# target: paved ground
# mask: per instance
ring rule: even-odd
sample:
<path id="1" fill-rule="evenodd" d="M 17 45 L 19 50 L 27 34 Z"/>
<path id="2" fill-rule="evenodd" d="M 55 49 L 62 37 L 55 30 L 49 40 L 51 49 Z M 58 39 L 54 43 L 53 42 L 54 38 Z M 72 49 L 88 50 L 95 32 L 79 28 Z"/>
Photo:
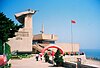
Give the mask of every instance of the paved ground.
<path id="1" fill-rule="evenodd" d="M 10 62 L 11 62 L 12 66 L 11 68 L 56 68 L 56 67 L 51 67 L 54 66 L 52 64 L 46 63 L 44 61 L 37 61 L 35 60 L 35 57 L 32 57 L 32 58 L 26 58 L 26 59 L 22 59 L 22 60 L 11 60 Z M 59 68 L 63 68 L 63 67 L 59 67 Z M 58 68 L 58 67 L 57 68 Z"/>
<path id="2" fill-rule="evenodd" d="M 33 58 L 28 58 L 20 60 L 14 59 L 16 60 L 11 60 L 10 62 L 12 66 L 11 68 L 65 68 L 63 67 L 53 67 L 53 64 L 45 63 L 45 62 L 40 60 L 38 61 L 35 60 L 35 57 L 31 57 Z M 84 64 L 88 65 L 95 66 L 100 68 L 100 62 L 98 61 L 90 60 L 86 60 L 88 61 Z"/>
<path id="3" fill-rule="evenodd" d="M 89 65 L 100 68 L 100 61 L 93 60 L 89 59 L 87 59 L 86 63 L 84 64 Z"/>

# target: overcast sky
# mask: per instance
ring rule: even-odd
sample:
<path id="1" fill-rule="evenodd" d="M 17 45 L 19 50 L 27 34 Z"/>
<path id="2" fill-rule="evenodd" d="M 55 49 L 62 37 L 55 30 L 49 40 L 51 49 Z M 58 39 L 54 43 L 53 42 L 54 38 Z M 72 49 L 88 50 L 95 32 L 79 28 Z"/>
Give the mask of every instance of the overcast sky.
<path id="1" fill-rule="evenodd" d="M 58 35 L 59 38 L 57 42 L 64 42 L 68 43 L 71 42 L 71 20 L 75 20 L 76 22 L 77 23 L 72 25 L 73 29 L 73 42 L 76 43 L 80 43 L 80 47 L 83 49 L 99 49 L 100 47 L 100 0 L 0 0 L 0 12 L 4 12 L 5 15 L 10 18 L 17 23 L 18 23 L 14 16 L 15 13 L 18 13 L 26 10 L 30 8 L 31 9 L 36 10 L 40 10 L 37 13 L 33 15 L 33 34 L 39 34 L 41 29 L 42 23 L 44 24 L 45 29 L 45 33 L 48 34 L 54 34 Z"/>

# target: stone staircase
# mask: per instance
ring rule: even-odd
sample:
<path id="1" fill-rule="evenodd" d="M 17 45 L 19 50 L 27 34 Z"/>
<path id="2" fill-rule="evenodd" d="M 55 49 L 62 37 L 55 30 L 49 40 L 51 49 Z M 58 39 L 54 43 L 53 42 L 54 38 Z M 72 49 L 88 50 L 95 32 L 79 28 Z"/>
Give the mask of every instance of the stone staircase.
<path id="1" fill-rule="evenodd" d="M 39 51 L 40 53 L 42 51 L 43 47 L 42 48 L 39 44 L 35 44 L 31 47 Z"/>

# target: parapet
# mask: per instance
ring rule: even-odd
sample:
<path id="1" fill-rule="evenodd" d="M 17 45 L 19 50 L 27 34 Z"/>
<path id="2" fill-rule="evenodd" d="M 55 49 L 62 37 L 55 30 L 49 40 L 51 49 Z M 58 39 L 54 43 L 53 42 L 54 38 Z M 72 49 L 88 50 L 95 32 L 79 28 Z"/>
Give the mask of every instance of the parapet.
<path id="1" fill-rule="evenodd" d="M 33 40 L 43 40 L 56 41 L 58 39 L 57 35 L 51 34 L 38 34 L 33 36 Z"/>

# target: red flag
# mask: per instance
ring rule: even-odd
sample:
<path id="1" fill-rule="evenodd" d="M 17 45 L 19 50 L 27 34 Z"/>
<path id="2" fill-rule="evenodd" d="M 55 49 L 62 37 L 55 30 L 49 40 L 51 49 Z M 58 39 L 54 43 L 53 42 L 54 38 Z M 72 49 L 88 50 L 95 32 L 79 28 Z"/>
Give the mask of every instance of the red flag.
<path id="1" fill-rule="evenodd" d="M 72 21 L 70 22 L 75 24 L 77 22 L 74 20 L 70 20 Z"/>

